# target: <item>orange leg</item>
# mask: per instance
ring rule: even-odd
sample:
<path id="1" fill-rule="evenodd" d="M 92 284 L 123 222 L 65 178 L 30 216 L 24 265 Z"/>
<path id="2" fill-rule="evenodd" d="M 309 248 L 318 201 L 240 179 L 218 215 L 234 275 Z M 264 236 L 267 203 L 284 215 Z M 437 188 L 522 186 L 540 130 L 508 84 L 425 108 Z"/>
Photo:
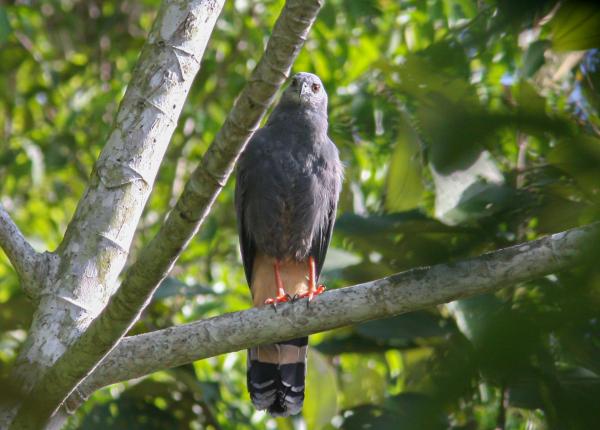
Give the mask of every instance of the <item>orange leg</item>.
<path id="1" fill-rule="evenodd" d="M 317 286 L 316 283 L 316 267 L 314 258 L 311 256 L 309 256 L 308 263 L 308 273 L 309 289 L 307 293 L 302 294 L 297 297 L 300 298 L 308 297 L 309 303 L 313 298 L 314 296 L 319 295 L 325 291 L 325 286 L 321 284 Z"/>
<path id="2" fill-rule="evenodd" d="M 265 304 L 271 304 L 275 305 L 278 303 L 286 302 L 290 300 L 290 295 L 285 292 L 280 272 L 280 262 L 276 258 L 274 265 L 274 273 L 276 286 L 277 288 L 276 297 L 272 298 L 265 299 Z"/>

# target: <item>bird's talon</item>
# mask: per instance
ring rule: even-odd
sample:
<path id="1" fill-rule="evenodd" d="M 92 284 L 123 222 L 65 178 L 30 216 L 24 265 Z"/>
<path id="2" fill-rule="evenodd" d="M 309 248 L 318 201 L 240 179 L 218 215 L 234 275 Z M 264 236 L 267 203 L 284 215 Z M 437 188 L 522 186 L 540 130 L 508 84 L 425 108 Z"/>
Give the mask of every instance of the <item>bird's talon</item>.
<path id="1" fill-rule="evenodd" d="M 279 303 L 283 303 L 287 302 L 291 300 L 291 296 L 289 294 L 285 294 L 285 295 L 278 296 L 273 298 L 267 298 L 264 303 L 265 304 L 270 304 L 274 306 L 274 307 Z"/>
<path id="2" fill-rule="evenodd" d="M 314 298 L 314 297 L 319 295 L 323 293 L 326 289 L 325 285 L 320 284 L 315 290 L 311 291 L 298 295 L 298 299 L 307 298 L 308 298 L 308 302 L 306 303 L 310 303 Z"/>

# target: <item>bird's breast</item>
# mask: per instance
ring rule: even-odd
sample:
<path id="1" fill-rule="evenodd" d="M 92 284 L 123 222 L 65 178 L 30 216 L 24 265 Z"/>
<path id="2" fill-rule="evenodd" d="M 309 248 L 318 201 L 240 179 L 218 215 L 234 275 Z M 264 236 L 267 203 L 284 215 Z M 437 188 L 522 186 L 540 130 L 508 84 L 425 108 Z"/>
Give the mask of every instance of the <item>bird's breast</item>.
<path id="1" fill-rule="evenodd" d="M 264 160 L 264 167 L 254 173 L 263 176 L 264 186 L 255 191 L 251 204 L 255 206 L 254 219 L 263 216 L 262 222 L 254 222 L 250 220 L 249 230 L 253 232 L 258 248 L 268 255 L 284 259 L 304 260 L 308 255 L 315 231 L 323 221 L 327 209 L 326 186 L 322 166 L 314 156 L 291 151 L 275 157 L 271 160 Z"/>

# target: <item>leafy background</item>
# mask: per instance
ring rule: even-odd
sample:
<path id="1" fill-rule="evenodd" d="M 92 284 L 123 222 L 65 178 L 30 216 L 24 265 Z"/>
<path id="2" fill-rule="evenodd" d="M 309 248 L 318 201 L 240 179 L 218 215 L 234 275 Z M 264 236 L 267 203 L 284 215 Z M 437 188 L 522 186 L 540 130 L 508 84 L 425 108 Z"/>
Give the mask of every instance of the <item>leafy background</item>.
<path id="1" fill-rule="evenodd" d="M 600 9 L 592 2 L 481 0 L 331 0 L 326 3 L 293 70 L 317 72 L 330 94 L 330 132 L 347 166 L 336 231 L 323 275 L 330 289 L 369 280 L 413 267 L 456 260 L 600 219 Z M 119 429 L 273 429 L 592 429 L 600 422 L 600 271 L 592 265 L 503 289 L 499 294 L 477 297 L 426 310 L 312 336 L 306 403 L 302 417 L 274 420 L 252 408 L 245 390 L 245 352 L 223 355 L 99 390 L 69 422 L 70 429 Z M 160 1 L 21 0 L 0 2 L 0 199 L 38 250 L 54 249 L 59 243 L 105 139 Z M 130 259 L 152 237 L 218 129 L 262 51 L 283 2 L 238 0 L 226 3 L 138 230 Z M 138 333 L 248 308 L 251 304 L 238 255 L 231 182 L 220 196 L 214 210 L 132 332 Z M 0 254 L 0 377 L 7 373 L 27 333 L 33 310 L 5 256 Z"/>

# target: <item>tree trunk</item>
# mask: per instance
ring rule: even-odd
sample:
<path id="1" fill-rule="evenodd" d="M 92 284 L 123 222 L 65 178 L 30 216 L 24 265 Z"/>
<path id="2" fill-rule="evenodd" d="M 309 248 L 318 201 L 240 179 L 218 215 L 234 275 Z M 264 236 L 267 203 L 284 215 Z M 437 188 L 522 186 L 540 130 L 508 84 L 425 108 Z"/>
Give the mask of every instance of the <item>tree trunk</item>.
<path id="1" fill-rule="evenodd" d="M 53 364 L 88 327 L 101 311 L 118 287 L 117 278 L 125 263 L 137 224 L 149 195 L 187 94 L 200 65 L 200 61 L 224 1 L 206 0 L 188 1 L 164 1 L 158 13 L 155 23 L 141 54 L 107 142 L 93 169 L 89 184 L 68 227 L 61 245 L 51 256 L 52 265 L 42 276 L 26 278 L 26 289 L 40 291 L 39 301 L 27 339 L 18 357 L 12 378 L 25 393 L 31 390 Z M 34 418 L 41 415 L 22 407 L 20 413 L 12 428 L 38 428 L 40 423 Z M 0 409 L 0 428 L 8 428 L 17 409 L 13 407 Z M 34 402 L 38 408 L 46 399 L 36 398 Z"/>

